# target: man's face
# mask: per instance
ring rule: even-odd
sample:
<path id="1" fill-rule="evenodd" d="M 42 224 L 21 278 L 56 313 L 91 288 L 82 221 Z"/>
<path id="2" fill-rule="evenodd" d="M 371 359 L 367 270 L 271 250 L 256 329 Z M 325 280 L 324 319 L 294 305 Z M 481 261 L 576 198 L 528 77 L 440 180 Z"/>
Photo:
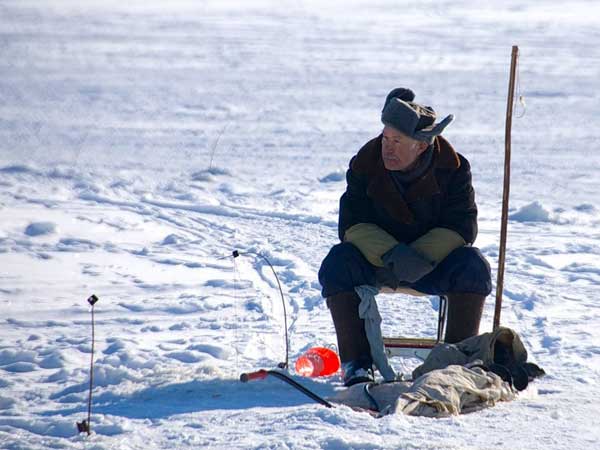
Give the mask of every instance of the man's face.
<path id="1" fill-rule="evenodd" d="M 403 171 L 408 170 L 413 166 L 421 154 L 427 149 L 428 145 L 426 142 L 416 140 L 389 126 L 384 126 L 383 130 L 382 145 L 382 158 L 386 169 L 391 170 L 399 170 Z"/>

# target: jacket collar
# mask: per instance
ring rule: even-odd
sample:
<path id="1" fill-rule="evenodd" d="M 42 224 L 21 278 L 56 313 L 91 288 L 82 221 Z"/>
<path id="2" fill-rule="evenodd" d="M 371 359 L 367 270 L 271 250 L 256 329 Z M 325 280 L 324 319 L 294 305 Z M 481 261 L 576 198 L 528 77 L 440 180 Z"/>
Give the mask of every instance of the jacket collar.
<path id="1" fill-rule="evenodd" d="M 367 195 L 372 199 L 383 206 L 391 217 L 402 223 L 409 224 L 414 221 L 414 217 L 407 204 L 418 199 L 430 197 L 440 192 L 435 174 L 435 170 L 457 170 L 460 166 L 460 160 L 456 152 L 447 140 L 441 136 L 435 138 L 433 144 L 433 158 L 430 169 L 410 185 L 403 196 L 395 186 L 390 173 L 384 166 L 381 156 L 381 135 L 364 145 L 351 163 L 351 169 L 358 174 L 367 177 Z"/>

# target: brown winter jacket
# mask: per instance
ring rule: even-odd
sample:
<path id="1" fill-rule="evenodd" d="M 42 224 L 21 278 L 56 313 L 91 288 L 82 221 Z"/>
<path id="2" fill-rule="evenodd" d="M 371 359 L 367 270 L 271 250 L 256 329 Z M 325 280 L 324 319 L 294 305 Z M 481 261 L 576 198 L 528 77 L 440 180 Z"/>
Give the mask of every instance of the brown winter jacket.
<path id="1" fill-rule="evenodd" d="M 381 135 L 365 144 L 351 161 L 347 176 L 347 189 L 340 199 L 339 239 L 353 242 L 373 264 L 380 265 L 372 260 L 364 249 L 352 240 L 359 234 L 372 235 L 371 231 L 365 229 L 364 224 L 384 231 L 375 234 L 378 240 L 383 233 L 384 240 L 400 242 L 419 246 L 422 241 L 452 240 L 451 247 L 444 251 L 442 257 L 458 246 L 474 242 L 477 232 L 477 212 L 471 180 L 470 165 L 464 157 L 455 152 L 451 145 L 441 136 L 435 137 L 432 164 L 427 172 L 409 186 L 403 195 L 396 187 L 381 159 Z M 379 256 L 394 244 L 390 243 L 379 250 Z M 441 246 L 448 245 L 441 241 Z"/>

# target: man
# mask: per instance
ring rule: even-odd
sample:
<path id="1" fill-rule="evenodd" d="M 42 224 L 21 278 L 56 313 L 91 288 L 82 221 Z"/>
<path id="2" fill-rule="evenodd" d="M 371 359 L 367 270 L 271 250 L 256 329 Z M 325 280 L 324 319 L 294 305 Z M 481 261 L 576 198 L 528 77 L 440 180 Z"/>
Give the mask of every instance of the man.
<path id="1" fill-rule="evenodd" d="M 373 380 L 373 359 L 364 321 L 359 314 L 360 287 L 406 287 L 430 295 L 447 295 L 448 305 L 445 342 L 453 343 L 477 335 L 485 298 L 491 291 L 490 267 L 479 250 L 471 246 L 477 235 L 477 213 L 469 163 L 440 134 L 453 119 L 451 115 L 436 124 L 436 114 L 432 108 L 414 103 L 414 94 L 410 89 L 396 88 L 387 95 L 381 117 L 384 128 L 379 136 L 366 143 L 351 160 L 347 176 L 347 188 L 340 200 L 339 223 L 338 227 L 341 243 L 334 246 L 323 261 L 318 275 L 335 326 L 345 386 Z"/>

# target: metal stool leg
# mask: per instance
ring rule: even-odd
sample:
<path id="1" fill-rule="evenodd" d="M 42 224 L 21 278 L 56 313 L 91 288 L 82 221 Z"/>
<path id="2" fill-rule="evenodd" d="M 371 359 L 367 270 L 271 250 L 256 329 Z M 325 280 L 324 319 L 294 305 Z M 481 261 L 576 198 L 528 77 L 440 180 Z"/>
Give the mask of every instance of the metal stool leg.
<path id="1" fill-rule="evenodd" d="M 439 300 L 440 298 L 439 305 L 438 317 L 437 338 L 437 342 L 439 343 L 443 341 L 443 339 L 445 328 L 448 300 L 445 295 L 440 295 Z"/>
<path id="2" fill-rule="evenodd" d="M 438 324 L 437 329 L 437 338 L 410 338 L 398 337 L 394 338 L 384 337 L 383 340 L 386 352 L 388 357 L 397 356 L 410 358 L 415 357 L 424 360 L 427 356 L 432 348 L 443 342 L 444 338 L 447 318 L 448 300 L 447 295 L 440 295 L 439 298 Z"/>

